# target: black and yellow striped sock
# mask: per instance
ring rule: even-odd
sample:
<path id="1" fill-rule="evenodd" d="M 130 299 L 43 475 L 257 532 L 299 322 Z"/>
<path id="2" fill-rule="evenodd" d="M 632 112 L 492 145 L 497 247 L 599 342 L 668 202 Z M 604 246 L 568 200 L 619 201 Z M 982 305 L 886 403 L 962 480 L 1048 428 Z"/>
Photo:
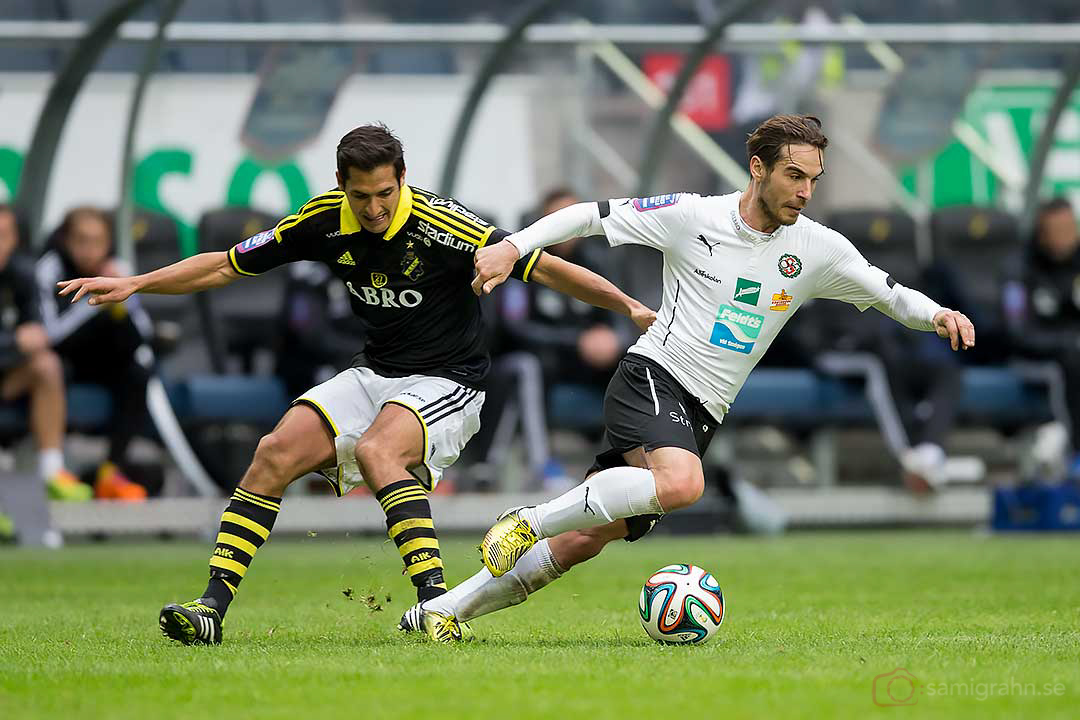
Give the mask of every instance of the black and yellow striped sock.
<path id="1" fill-rule="evenodd" d="M 223 618 L 226 611 L 257 550 L 269 536 L 279 511 L 281 499 L 254 493 L 237 487 L 232 495 L 230 504 L 223 513 L 215 548 L 210 560 L 210 581 L 202 597 L 212 599 Z"/>
<path id="2" fill-rule="evenodd" d="M 375 494 L 387 517 L 388 535 L 396 544 L 402 557 L 406 571 L 417 590 L 418 601 L 423 601 L 443 594 L 446 590 L 443 574 L 443 566 L 429 503 L 425 492 L 417 480 L 411 478 L 389 484 Z"/>

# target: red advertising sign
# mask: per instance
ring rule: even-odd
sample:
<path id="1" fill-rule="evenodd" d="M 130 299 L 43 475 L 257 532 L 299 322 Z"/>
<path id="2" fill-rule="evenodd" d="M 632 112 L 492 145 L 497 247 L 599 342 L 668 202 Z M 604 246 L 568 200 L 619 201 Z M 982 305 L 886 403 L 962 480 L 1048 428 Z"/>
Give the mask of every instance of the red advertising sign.
<path id="1" fill-rule="evenodd" d="M 705 59 L 690 82 L 679 109 L 706 131 L 721 131 L 730 127 L 731 93 L 731 70 L 728 58 L 722 55 L 711 55 Z M 676 53 L 647 53 L 644 59 L 644 72 L 657 86 L 666 92 L 672 85 L 682 65 L 683 57 Z"/>

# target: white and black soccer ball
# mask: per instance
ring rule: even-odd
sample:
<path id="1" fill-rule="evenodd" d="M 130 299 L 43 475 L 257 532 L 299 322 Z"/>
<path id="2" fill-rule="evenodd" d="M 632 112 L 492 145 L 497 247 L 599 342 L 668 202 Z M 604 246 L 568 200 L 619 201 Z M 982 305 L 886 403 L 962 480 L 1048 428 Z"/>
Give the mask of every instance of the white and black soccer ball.
<path id="1" fill-rule="evenodd" d="M 645 631 L 656 641 L 669 644 L 702 643 L 712 636 L 722 624 L 725 610 L 723 594 L 717 581 L 710 573 L 696 566 L 687 564 L 674 564 L 663 567 L 648 578 L 641 591 L 639 599 L 639 615 Z"/>

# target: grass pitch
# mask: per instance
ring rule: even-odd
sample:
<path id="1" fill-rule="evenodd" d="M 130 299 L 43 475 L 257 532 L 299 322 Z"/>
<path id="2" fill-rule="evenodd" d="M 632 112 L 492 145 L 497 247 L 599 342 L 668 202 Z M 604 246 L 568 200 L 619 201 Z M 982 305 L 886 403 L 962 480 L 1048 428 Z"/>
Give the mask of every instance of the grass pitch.
<path id="1" fill-rule="evenodd" d="M 604 718 L 721 716 L 727 718 L 796 717 L 1076 717 L 1080 712 L 1080 545 L 1075 537 L 981 537 L 966 533 L 800 533 L 779 539 L 649 537 L 634 545 L 618 544 L 520 606 L 473 622 L 478 641 L 464 646 L 437 646 L 393 630 L 413 595 L 392 544 L 370 539 L 275 539 L 262 549 L 225 623 L 225 644 L 219 647 L 183 647 L 158 635 L 157 611 L 164 602 L 189 600 L 202 590 L 209 545 L 201 543 L 109 544 L 68 548 L 59 552 L 0 550 L 0 717 L 16 719 L 155 718 L 482 718 Z M 701 647 L 660 647 L 645 636 L 636 615 L 637 590 L 651 571 L 671 562 L 697 563 L 718 577 L 727 599 L 727 618 L 717 637 Z M 450 579 L 455 582 L 480 565 L 471 543 L 452 539 L 443 543 Z M 914 701 L 914 707 L 882 709 L 875 702 Z M 903 668 L 908 677 L 888 676 L 874 679 Z"/>

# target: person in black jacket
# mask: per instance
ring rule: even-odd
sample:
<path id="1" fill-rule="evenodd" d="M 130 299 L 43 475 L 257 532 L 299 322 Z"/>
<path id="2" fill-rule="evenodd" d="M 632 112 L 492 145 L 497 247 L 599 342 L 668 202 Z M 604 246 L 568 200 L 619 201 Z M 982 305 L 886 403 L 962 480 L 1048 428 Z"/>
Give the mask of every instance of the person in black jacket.
<path id="1" fill-rule="evenodd" d="M 146 386 L 150 376 L 148 347 L 142 351 L 145 356 L 141 362 L 138 353 L 152 335 L 151 322 L 137 301 L 105 308 L 93 307 L 84 302 L 73 303 L 56 295 L 56 283 L 62 279 L 82 275 L 124 276 L 130 274 L 126 265 L 113 255 L 112 221 L 104 211 L 91 207 L 77 207 L 67 213 L 47 252 L 39 259 L 36 270 L 45 327 L 50 341 L 69 369 L 73 381 L 99 384 L 108 388 L 112 395 L 114 410 L 110 428 L 108 456 L 95 473 L 94 491 L 98 498 L 131 501 L 145 500 L 146 489 L 126 477 L 122 471 L 129 443 L 147 421 Z"/>
<path id="2" fill-rule="evenodd" d="M 1036 215 L 1034 236 L 1025 251 L 1020 283 L 1008 286 L 1005 295 L 1005 312 L 1014 350 L 1023 356 L 1054 361 L 1060 366 L 1064 379 L 1065 403 L 1069 411 L 1070 437 L 1073 456 L 1069 464 L 1069 475 L 1080 478 L 1080 240 L 1075 212 L 1067 199 L 1055 198 L 1041 205 Z"/>
<path id="3" fill-rule="evenodd" d="M 548 452 L 544 392 L 557 382 L 572 382 L 595 387 L 598 397 L 603 393 L 622 355 L 637 335 L 618 325 L 614 313 L 587 304 L 548 287 L 537 285 L 506 286 L 496 298 L 501 352 L 496 367 L 515 379 L 501 389 L 517 396 L 524 443 L 533 476 L 530 488 L 561 491 L 577 483 Z M 610 257 L 590 239 L 576 238 L 552 248 L 551 253 L 602 275 L 611 276 Z M 574 192 L 566 188 L 555 188 L 546 193 L 539 205 L 539 218 L 579 202 Z M 492 402 L 493 409 L 501 403 Z"/>
<path id="4" fill-rule="evenodd" d="M 65 468 L 62 448 L 66 417 L 65 387 L 61 363 L 51 348 L 44 326 L 34 278 L 34 264 L 30 258 L 18 252 L 19 232 L 15 212 L 8 206 L 0 204 L 0 396 L 5 404 L 25 396 L 29 396 L 30 428 L 38 448 L 40 473 L 52 498 L 73 501 L 89 500 L 90 490 Z"/>

